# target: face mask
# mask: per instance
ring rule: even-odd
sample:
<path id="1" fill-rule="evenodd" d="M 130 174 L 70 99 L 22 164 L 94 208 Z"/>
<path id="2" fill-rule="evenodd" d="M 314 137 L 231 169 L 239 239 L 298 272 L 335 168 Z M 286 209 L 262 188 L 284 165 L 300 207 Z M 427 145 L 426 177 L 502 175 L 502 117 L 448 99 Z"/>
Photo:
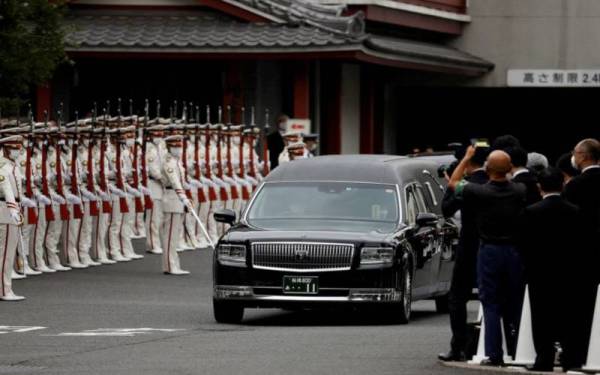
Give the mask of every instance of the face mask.
<path id="1" fill-rule="evenodd" d="M 315 143 L 316 144 L 312 144 L 309 149 L 311 151 L 315 151 L 317 148 L 317 144 Z"/>
<path id="2" fill-rule="evenodd" d="M 133 139 L 126 139 L 125 142 L 126 146 L 131 147 L 134 145 L 135 140 Z"/>
<path id="3" fill-rule="evenodd" d="M 20 150 L 12 149 L 10 149 L 9 152 L 9 158 L 14 161 L 16 161 L 20 155 Z"/>
<path id="4" fill-rule="evenodd" d="M 575 157 L 573 154 L 571 157 L 571 164 L 574 169 L 579 170 L 579 168 L 576 162 Z"/>
<path id="5" fill-rule="evenodd" d="M 169 152 L 174 156 L 179 158 L 180 157 L 181 157 L 183 149 L 180 147 L 173 147 L 172 149 L 171 147 Z"/>
<path id="6" fill-rule="evenodd" d="M 240 144 L 240 139 L 238 137 L 234 137 L 233 139 L 232 137 L 232 144 L 235 146 L 239 146 Z"/>
<path id="7" fill-rule="evenodd" d="M 153 138 L 152 141 L 152 143 L 158 146 L 158 145 L 162 143 L 162 138 Z"/>
<path id="8" fill-rule="evenodd" d="M 286 123 L 284 122 L 278 124 L 278 128 L 281 133 L 284 133 L 286 130 Z"/>

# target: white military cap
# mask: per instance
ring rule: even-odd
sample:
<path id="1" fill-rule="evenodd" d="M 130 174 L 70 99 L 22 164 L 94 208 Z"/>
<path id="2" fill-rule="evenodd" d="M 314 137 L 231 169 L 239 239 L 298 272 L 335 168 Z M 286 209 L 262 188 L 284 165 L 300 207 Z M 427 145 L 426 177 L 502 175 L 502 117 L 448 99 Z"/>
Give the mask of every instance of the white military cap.
<path id="1" fill-rule="evenodd" d="M 8 145 L 21 145 L 24 139 L 22 136 L 18 135 L 11 135 L 13 136 L 3 137 L 5 138 L 0 138 L 0 147 L 2 147 Z"/>
<path id="2" fill-rule="evenodd" d="M 284 137 L 292 137 L 296 136 L 297 137 L 301 137 L 302 135 L 302 133 L 296 130 L 288 130 L 281 136 Z"/>

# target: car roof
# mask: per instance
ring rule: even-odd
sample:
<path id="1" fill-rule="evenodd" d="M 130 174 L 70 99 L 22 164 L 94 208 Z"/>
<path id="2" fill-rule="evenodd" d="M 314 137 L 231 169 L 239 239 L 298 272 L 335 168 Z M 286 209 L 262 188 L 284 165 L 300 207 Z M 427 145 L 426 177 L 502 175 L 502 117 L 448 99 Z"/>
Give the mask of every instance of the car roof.
<path id="1" fill-rule="evenodd" d="M 391 184 L 401 184 L 406 181 L 412 180 L 426 168 L 433 174 L 437 173 L 438 164 L 432 161 L 424 160 L 420 158 L 409 158 L 404 156 L 390 155 L 329 155 L 293 161 L 283 164 L 273 170 L 266 178 L 266 182 L 307 181 L 348 181 Z"/>

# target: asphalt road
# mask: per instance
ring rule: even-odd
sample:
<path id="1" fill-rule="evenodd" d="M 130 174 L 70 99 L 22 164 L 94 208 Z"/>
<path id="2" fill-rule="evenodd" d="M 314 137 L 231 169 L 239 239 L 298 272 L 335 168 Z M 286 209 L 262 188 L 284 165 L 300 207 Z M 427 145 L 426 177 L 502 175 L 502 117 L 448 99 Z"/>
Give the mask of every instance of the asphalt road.
<path id="1" fill-rule="evenodd" d="M 16 303 L 0 302 L 0 374 L 303 374 L 470 374 L 472 370 L 449 368 L 440 365 L 436 359 L 437 353 L 447 349 L 449 337 L 448 316 L 436 314 L 433 302 L 425 301 L 415 303 L 412 323 L 405 325 L 382 324 L 374 313 L 369 315 L 340 311 L 287 312 L 279 310 L 247 310 L 242 325 L 221 325 L 213 321 L 211 299 L 211 252 L 206 250 L 181 253 L 183 268 L 192 271 L 192 275 L 180 277 L 162 275 L 159 255 L 148 255 L 142 260 L 56 274 L 47 274 L 13 282 L 15 291 L 27 297 L 26 301 Z"/>

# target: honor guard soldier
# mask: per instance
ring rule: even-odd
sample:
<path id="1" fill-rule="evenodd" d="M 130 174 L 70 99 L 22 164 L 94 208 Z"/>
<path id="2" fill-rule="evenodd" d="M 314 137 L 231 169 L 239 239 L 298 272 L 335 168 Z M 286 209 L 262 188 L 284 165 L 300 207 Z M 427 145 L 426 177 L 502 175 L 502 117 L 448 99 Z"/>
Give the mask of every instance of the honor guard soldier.
<path id="1" fill-rule="evenodd" d="M 157 119 L 159 124 L 150 126 L 146 130 L 146 135 L 149 139 L 146 145 L 146 152 L 145 154 L 148 177 L 148 187 L 151 194 L 152 203 L 152 208 L 146 210 L 146 240 L 149 253 L 158 254 L 163 254 L 161 228 L 163 217 L 163 190 L 161 181 L 162 173 L 162 162 L 167 152 L 166 145 L 164 139 L 164 131 L 167 125 L 160 125 L 161 119 Z"/>
<path id="2" fill-rule="evenodd" d="M 17 301 L 25 299 L 25 297 L 15 295 L 12 289 L 12 280 L 13 264 L 18 245 L 20 233 L 19 228 L 23 223 L 23 216 L 18 202 L 19 197 L 18 184 L 14 173 L 16 169 L 15 164 L 10 158 L 18 159 L 19 153 L 19 148 L 21 147 L 22 137 L 18 136 L 13 136 L 0 139 L 0 147 L 2 147 L 2 154 L 0 156 L 0 243 L 1 274 L 0 282 L 0 300 L 7 301 Z"/>
<path id="3" fill-rule="evenodd" d="M 137 168 L 134 150 L 136 131 L 136 127 L 132 125 L 125 128 L 121 129 L 121 137 L 124 141 L 124 146 L 122 150 L 122 158 L 123 162 L 122 169 L 125 189 L 127 202 L 129 209 L 127 213 L 125 213 L 121 230 L 122 244 L 122 249 L 125 257 L 133 259 L 140 259 L 145 256 L 135 253 L 133 248 L 132 241 L 134 237 L 134 230 L 136 223 L 137 209 L 135 201 L 143 198 L 142 191 L 135 184 L 134 177 L 135 169 Z M 127 120 L 131 122 L 136 122 L 137 118 Z M 143 203 L 141 203 L 140 211 L 143 211 Z"/>
<path id="4" fill-rule="evenodd" d="M 162 167 L 162 180 L 164 193 L 163 198 L 163 210 L 165 214 L 163 222 L 163 270 L 165 274 L 178 275 L 185 275 L 190 273 L 188 271 L 181 270 L 179 257 L 176 250 L 176 246 L 182 235 L 184 229 L 183 222 L 186 209 L 193 209 L 192 204 L 186 195 L 183 186 L 183 177 L 185 172 L 181 160 L 183 152 L 183 135 L 172 135 L 165 139 L 167 145 L 168 153 L 164 159 Z"/>
<path id="5" fill-rule="evenodd" d="M 289 155 L 288 149 L 289 145 L 299 142 L 303 141 L 301 132 L 296 131 L 288 131 L 283 134 L 283 138 L 285 146 L 283 150 L 279 156 L 278 161 L 279 164 L 286 162 L 290 160 Z"/>
<path id="6" fill-rule="evenodd" d="M 307 154 L 306 145 L 304 142 L 296 142 L 290 144 L 286 147 L 289 157 L 289 161 L 303 159 L 307 158 Z"/>

